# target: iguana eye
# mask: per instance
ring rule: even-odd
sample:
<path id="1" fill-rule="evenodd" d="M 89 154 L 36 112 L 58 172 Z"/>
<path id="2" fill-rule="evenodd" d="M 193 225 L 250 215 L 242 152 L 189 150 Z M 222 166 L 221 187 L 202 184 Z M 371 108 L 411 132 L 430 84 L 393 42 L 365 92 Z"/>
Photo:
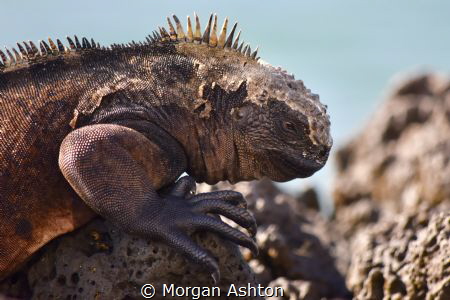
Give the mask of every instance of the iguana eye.
<path id="1" fill-rule="evenodd" d="M 250 109 L 247 107 L 239 107 L 241 108 L 236 108 L 232 110 L 232 115 L 235 120 L 239 120 L 243 119 L 250 113 Z"/>
<path id="2" fill-rule="evenodd" d="M 245 116 L 243 112 L 244 111 L 242 111 L 238 109 L 238 111 L 237 109 L 234 115 L 237 120 L 241 119 Z"/>
<path id="3" fill-rule="evenodd" d="M 288 131 L 291 132 L 296 133 L 297 131 L 295 126 L 292 122 L 286 121 L 285 121 L 281 124 L 283 124 L 283 128 Z"/>

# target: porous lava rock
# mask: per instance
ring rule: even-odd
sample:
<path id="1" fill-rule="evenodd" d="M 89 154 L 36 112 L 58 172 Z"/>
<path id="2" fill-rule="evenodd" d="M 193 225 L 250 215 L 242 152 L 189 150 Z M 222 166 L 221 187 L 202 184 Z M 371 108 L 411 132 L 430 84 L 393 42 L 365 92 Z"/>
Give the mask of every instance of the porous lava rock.
<path id="1" fill-rule="evenodd" d="M 190 262 L 167 246 L 157 242 L 149 241 L 129 235 L 116 228 L 105 220 L 99 218 L 73 233 L 65 235 L 53 241 L 42 250 L 39 258 L 30 265 L 26 271 L 27 280 L 32 293 L 32 299 L 142 299 L 141 288 L 144 284 L 151 284 L 155 287 L 156 293 L 154 299 L 193 299 L 192 294 L 185 297 L 162 296 L 162 284 L 168 285 L 173 284 L 177 287 L 210 287 L 217 286 L 222 290 L 221 297 L 214 297 L 210 299 L 234 299 L 225 297 L 231 283 L 237 286 L 245 286 L 249 283 L 253 286 L 257 286 L 254 274 L 243 259 L 237 246 L 212 234 L 202 233 L 192 235 L 198 244 L 207 249 L 216 257 L 220 265 L 221 279 L 218 284 L 214 284 L 211 276 L 200 269 L 198 265 Z M 263 299 L 256 296 L 247 299 Z"/>
<path id="2" fill-rule="evenodd" d="M 348 274 L 348 282 L 355 294 L 357 299 L 432 299 L 441 300 L 450 299 L 450 211 L 430 214 L 424 211 L 421 216 L 411 216 L 407 217 L 401 216 L 399 220 L 388 222 L 381 222 L 359 231 L 352 241 L 353 258 Z"/>
<path id="3" fill-rule="evenodd" d="M 196 241 L 203 247 L 209 250 L 218 259 L 222 275 L 219 285 L 222 291 L 227 291 L 230 285 L 243 286 L 249 284 L 285 288 L 284 295 L 275 299 L 350 299 L 350 294 L 345 285 L 344 277 L 335 266 L 334 247 L 337 238 L 326 219 L 321 216 L 314 205 L 309 209 L 303 200 L 282 193 L 271 181 L 263 180 L 232 185 L 223 182 L 213 186 L 202 184 L 196 189 L 199 193 L 222 189 L 231 189 L 241 192 L 246 197 L 249 208 L 254 214 L 258 224 L 258 231 L 256 239 L 260 249 L 260 255 L 254 258 L 248 250 L 241 248 L 242 254 L 237 246 L 212 234 L 200 233 L 193 235 Z M 177 286 L 213 286 L 212 279 L 196 265 L 191 263 L 165 245 L 131 236 L 122 232 L 100 217 L 71 234 L 62 236 L 45 246 L 27 268 L 20 272 L 22 276 L 9 287 L 17 287 L 25 282 L 33 299 L 141 299 L 140 290 L 145 283 L 152 283 L 157 291 L 161 291 L 162 285 L 173 283 Z M 226 297 L 224 293 L 221 297 L 212 297 L 209 299 L 242 299 L 242 297 Z M 247 297 L 244 299 L 258 299 L 261 297 Z M 311 197 L 311 191 L 307 190 L 307 196 Z M 223 219 L 234 226 L 239 227 L 230 221 Z"/>
<path id="4" fill-rule="evenodd" d="M 445 77 L 437 75 L 424 75 L 399 81 L 374 115 L 358 135 L 338 151 L 336 160 L 338 172 L 335 180 L 334 197 L 335 205 L 339 208 L 361 200 L 368 199 L 384 211 L 401 212 L 406 210 L 415 211 L 421 203 L 435 205 L 448 200 L 450 195 L 450 81 Z"/>
<path id="5" fill-rule="evenodd" d="M 338 242 L 342 245 L 337 249 L 348 249 L 336 255 L 347 276 L 347 285 L 352 291 L 356 299 L 450 299 L 450 234 L 449 230 L 450 198 L 450 80 L 444 76 L 433 74 L 426 74 L 399 80 L 381 106 L 360 133 L 339 151 L 337 157 L 338 172 L 333 192 L 336 209 L 333 222 L 341 238 Z"/>
<path id="6" fill-rule="evenodd" d="M 241 192 L 247 200 L 250 209 L 253 213 L 257 221 L 258 227 L 256 238 L 260 253 L 258 257 L 252 257 L 247 249 L 242 249 L 243 253 L 256 275 L 259 282 L 266 286 L 280 286 L 284 288 L 285 293 L 283 297 L 269 299 L 350 299 L 351 296 L 345 285 L 344 277 L 339 271 L 335 264 L 335 248 L 337 235 L 326 219 L 317 212 L 316 207 L 309 208 L 302 197 L 295 198 L 282 192 L 269 180 L 260 180 L 262 181 L 244 182 L 232 185 L 223 182 L 214 186 L 200 185 L 198 189 L 203 192 L 219 189 L 231 189 Z M 307 190 L 308 198 L 312 192 Z"/>

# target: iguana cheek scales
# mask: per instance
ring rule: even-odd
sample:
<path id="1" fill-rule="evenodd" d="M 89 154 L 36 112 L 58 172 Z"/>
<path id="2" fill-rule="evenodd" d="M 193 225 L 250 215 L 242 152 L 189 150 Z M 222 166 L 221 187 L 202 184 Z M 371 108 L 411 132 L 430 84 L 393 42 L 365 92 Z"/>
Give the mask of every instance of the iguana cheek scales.
<path id="1" fill-rule="evenodd" d="M 230 190 L 194 195 L 195 181 L 213 183 L 222 180 L 234 182 L 264 177 L 282 181 L 311 175 L 325 164 L 332 142 L 329 132 L 330 123 L 325 107 L 313 93 L 286 71 L 261 62 L 255 51 L 240 41 L 234 23 L 230 33 L 227 18 L 220 29 L 216 16 L 212 15 L 202 32 L 198 16 L 193 25 L 189 17 L 186 30 L 176 16 L 169 20 L 168 29 L 161 28 L 146 38 L 146 42 L 101 46 L 93 40 L 68 38 L 68 47 L 58 40 L 18 43 L 18 50 L 0 50 L 0 279 L 18 269 L 30 256 L 51 239 L 80 227 L 98 214 L 130 233 L 150 239 L 163 241 L 204 267 L 215 279 L 219 278 L 217 261 L 193 241 L 186 232 L 205 230 L 214 232 L 257 253 L 256 245 L 251 237 L 207 214 L 213 213 L 225 216 L 243 227 L 252 235 L 256 232 L 255 220 L 247 210 L 243 196 Z M 176 180 L 185 171 L 191 176 Z"/>

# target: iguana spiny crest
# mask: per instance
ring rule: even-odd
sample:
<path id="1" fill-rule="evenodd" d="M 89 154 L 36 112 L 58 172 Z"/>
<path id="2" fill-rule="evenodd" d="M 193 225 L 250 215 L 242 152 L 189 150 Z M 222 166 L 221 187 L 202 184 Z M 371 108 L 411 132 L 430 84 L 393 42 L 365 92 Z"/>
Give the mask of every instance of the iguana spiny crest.
<path id="1" fill-rule="evenodd" d="M 208 25 L 202 35 L 199 17 L 195 14 L 195 31 L 193 31 L 190 16 L 187 17 L 188 30 L 185 34 L 182 26 L 177 16 L 173 16 L 177 29 L 176 31 L 169 17 L 167 18 L 170 35 L 164 27 L 159 27 L 159 32 L 155 31 L 150 35 L 146 37 L 146 42 L 141 42 L 137 43 L 133 41 L 127 44 L 113 44 L 109 47 L 102 47 L 92 39 L 89 41 L 86 37 L 82 37 L 81 42 L 76 35 L 72 38 L 67 36 L 69 47 L 65 46 L 60 39 L 56 39 L 56 43 L 49 37 L 48 42 L 44 41 L 39 41 L 39 49 L 32 41 L 17 43 L 18 51 L 15 48 L 9 49 L 5 46 L 5 52 L 0 49 L 0 71 L 19 65 L 27 65 L 34 62 L 40 62 L 53 56 L 62 56 L 74 51 L 87 51 L 90 49 L 101 49 L 105 50 L 137 46 L 141 46 L 158 42 L 166 42 L 170 41 L 185 42 L 190 42 L 199 44 L 204 43 L 212 47 L 225 48 L 233 49 L 256 60 L 257 53 L 258 49 L 252 52 L 249 45 L 244 45 L 243 41 L 239 46 L 239 38 L 241 33 L 240 31 L 232 43 L 237 25 L 236 22 L 227 38 L 228 17 L 225 20 L 219 38 L 216 33 L 217 29 L 217 15 L 214 15 L 214 22 L 211 27 L 213 16 L 211 13 Z"/>

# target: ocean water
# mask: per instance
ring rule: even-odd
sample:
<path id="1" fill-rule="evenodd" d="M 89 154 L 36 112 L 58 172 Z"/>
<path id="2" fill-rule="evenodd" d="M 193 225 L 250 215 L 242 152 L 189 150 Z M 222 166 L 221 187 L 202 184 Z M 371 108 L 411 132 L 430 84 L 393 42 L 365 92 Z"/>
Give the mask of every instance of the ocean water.
<path id="1" fill-rule="evenodd" d="M 4 1 L 0 7 L 0 45 L 14 46 L 17 41 L 30 40 L 36 41 L 47 37 L 62 38 L 69 35 L 92 37 L 103 45 L 141 40 L 159 25 L 165 25 L 165 17 L 175 13 L 181 20 L 197 11 L 204 23 L 211 12 L 216 12 L 221 20 L 227 15 L 232 22 L 237 20 L 242 31 L 242 38 L 254 47 L 260 45 L 260 57 L 271 64 L 281 66 L 299 78 L 328 105 L 332 123 L 332 133 L 335 143 L 328 165 L 310 178 L 282 184 L 283 189 L 295 194 L 309 184 L 319 187 L 325 211 L 330 213 L 331 207 L 329 194 L 333 172 L 333 155 L 335 150 L 360 130 L 382 99 L 388 84 L 394 76 L 406 72 L 437 71 L 450 74 L 450 1 L 436 1 L 387 0 L 373 1 L 333 1 L 329 0 L 317 1 L 236 1 L 199 1 L 161 1 L 139 0 L 134 1 L 100 0 L 57 1 L 51 0 L 29 1 Z"/>

